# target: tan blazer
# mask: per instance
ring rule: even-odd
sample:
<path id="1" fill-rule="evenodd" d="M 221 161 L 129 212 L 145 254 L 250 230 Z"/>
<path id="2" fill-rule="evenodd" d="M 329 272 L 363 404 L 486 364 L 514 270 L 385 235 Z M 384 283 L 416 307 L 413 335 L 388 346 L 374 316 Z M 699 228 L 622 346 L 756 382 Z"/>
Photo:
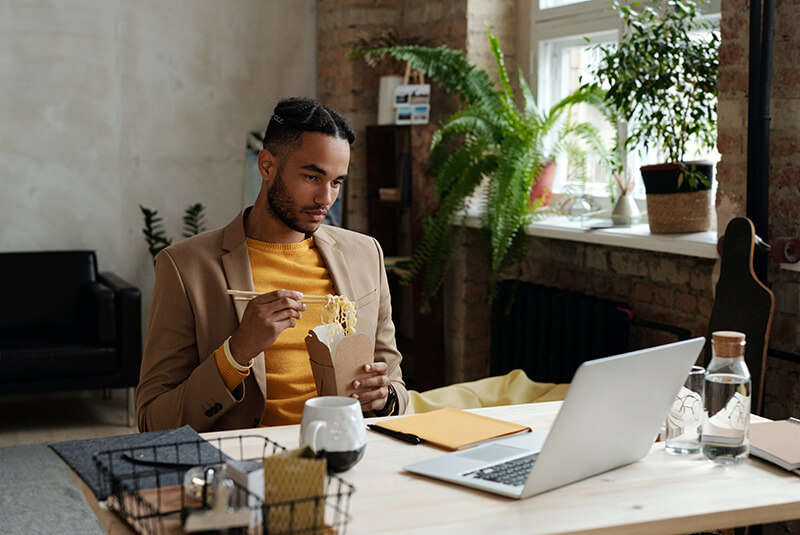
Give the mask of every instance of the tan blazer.
<path id="1" fill-rule="evenodd" d="M 227 289 L 254 290 L 244 229 L 244 210 L 224 228 L 200 234 L 164 249 L 156 257 L 156 277 L 139 382 L 136 393 L 139 429 L 145 431 L 174 428 L 187 424 L 199 432 L 254 427 L 261 423 L 267 394 L 263 351 L 256 358 L 251 373 L 233 393 L 225 387 L 212 355 L 237 328 L 247 303 L 234 300 L 225 293 Z M 401 356 L 396 347 L 388 284 L 384 267 L 382 250 L 375 239 L 347 230 L 323 225 L 314 233 L 314 241 L 324 260 L 337 292 L 355 302 L 358 312 L 358 331 L 369 334 L 375 342 L 375 360 L 386 362 L 389 367 L 389 378 L 397 393 L 401 413 L 405 411 L 408 399 L 400 368 Z"/>

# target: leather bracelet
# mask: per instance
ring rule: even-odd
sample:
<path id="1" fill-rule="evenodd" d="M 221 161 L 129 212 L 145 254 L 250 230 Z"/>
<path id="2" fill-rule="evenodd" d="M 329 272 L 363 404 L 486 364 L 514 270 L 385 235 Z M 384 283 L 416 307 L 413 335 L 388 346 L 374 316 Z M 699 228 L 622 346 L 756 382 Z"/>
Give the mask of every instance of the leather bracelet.
<path id="1" fill-rule="evenodd" d="M 225 354 L 227 360 L 230 365 L 236 370 L 240 372 L 245 373 L 252 367 L 254 363 L 254 359 L 250 360 L 248 365 L 244 366 L 238 363 L 233 357 L 230 350 L 229 344 L 230 336 L 223 342 L 223 350 Z"/>

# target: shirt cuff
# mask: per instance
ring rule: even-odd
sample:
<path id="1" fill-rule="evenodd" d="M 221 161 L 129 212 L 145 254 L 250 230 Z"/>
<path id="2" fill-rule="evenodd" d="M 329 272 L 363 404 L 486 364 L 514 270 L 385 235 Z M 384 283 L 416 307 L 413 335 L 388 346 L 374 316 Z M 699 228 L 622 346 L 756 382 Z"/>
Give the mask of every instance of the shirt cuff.
<path id="1" fill-rule="evenodd" d="M 246 373 L 244 373 L 237 370 L 228 362 L 223 348 L 221 345 L 215 352 L 214 354 L 217 367 L 225 385 L 229 391 L 233 391 L 250 373 L 249 368 Z"/>

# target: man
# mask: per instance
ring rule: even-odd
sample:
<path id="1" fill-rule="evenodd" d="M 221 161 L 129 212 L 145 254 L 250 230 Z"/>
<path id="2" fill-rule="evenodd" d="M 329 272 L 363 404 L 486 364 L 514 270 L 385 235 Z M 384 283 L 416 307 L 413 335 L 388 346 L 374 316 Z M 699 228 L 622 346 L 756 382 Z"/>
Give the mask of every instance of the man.
<path id="1" fill-rule="evenodd" d="M 299 423 L 305 401 L 317 394 L 304 342 L 307 331 L 320 323 L 319 305 L 302 303 L 303 295 L 346 295 L 357 306 L 357 331 L 368 334 L 374 341 L 374 361 L 353 384 L 364 413 L 403 414 L 408 398 L 400 368 L 401 357 L 396 347 L 388 286 L 380 247 L 375 239 L 343 229 L 320 225 L 347 175 L 354 134 L 344 118 L 328 106 L 310 99 L 290 98 L 278 103 L 266 131 L 264 146 L 257 159 L 263 185 L 253 207 L 246 209 L 224 228 L 204 233 L 166 248 L 156 257 L 156 277 L 139 383 L 136 395 L 139 427 L 142 432 L 188 425 L 199 431 Z M 250 301 L 234 301 L 227 289 L 256 291 L 262 294 Z"/>

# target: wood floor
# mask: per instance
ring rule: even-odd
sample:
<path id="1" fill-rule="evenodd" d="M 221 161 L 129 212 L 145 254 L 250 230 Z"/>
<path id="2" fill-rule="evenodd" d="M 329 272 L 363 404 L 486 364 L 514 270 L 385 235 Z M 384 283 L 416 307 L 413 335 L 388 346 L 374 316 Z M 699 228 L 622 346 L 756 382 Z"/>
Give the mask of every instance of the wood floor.
<path id="1" fill-rule="evenodd" d="M 126 393 L 124 389 L 110 390 L 110 396 L 105 398 L 102 390 L 30 394 L 10 396 L 0 396 L 0 447 L 36 443 L 47 443 L 68 440 L 127 434 L 137 432 L 136 427 L 128 427 L 126 419 Z"/>

